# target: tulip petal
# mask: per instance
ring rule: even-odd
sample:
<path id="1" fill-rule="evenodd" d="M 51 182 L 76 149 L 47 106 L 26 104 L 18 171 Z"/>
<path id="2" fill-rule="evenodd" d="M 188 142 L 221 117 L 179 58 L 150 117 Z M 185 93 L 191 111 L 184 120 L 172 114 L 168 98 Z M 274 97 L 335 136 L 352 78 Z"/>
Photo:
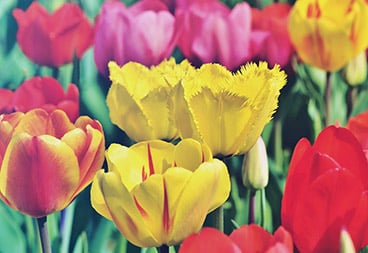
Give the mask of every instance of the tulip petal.
<path id="1" fill-rule="evenodd" d="M 242 253 L 265 252 L 268 248 L 272 240 L 272 235 L 267 231 L 263 228 L 258 225 L 254 224 L 244 225 L 233 231 L 229 236 L 232 241 L 236 243 L 236 245 L 240 248 Z"/>
<path id="2" fill-rule="evenodd" d="M 141 214 L 133 198 L 127 188 L 122 184 L 118 175 L 114 172 L 108 172 L 99 177 L 99 181 L 101 192 L 104 197 L 106 205 L 114 222 L 120 231 L 125 237 L 128 240 L 132 243 L 140 247 L 150 247 L 161 246 L 152 235 L 145 224 Z"/>
<path id="3" fill-rule="evenodd" d="M 112 220 L 112 219 L 109 208 L 107 207 L 103 193 L 101 188 L 102 182 L 104 175 L 104 170 L 100 170 L 96 172 L 96 173 L 91 186 L 91 195 L 90 193 L 91 199 L 91 204 L 94 209 L 101 215 L 110 220 Z"/>
<path id="4" fill-rule="evenodd" d="M 204 154 L 202 150 L 202 145 L 198 142 L 193 139 L 184 139 L 179 142 L 175 147 L 174 162 L 177 167 L 182 167 L 191 171 L 195 171 L 202 162 L 204 162 Z"/>
<path id="5" fill-rule="evenodd" d="M 198 169 L 194 171 L 183 191 L 177 204 L 175 217 L 173 219 L 173 229 L 171 237 L 173 242 L 177 242 L 183 240 L 185 236 L 191 233 L 199 231 L 207 214 L 224 203 L 228 197 L 230 192 L 230 180 L 226 165 L 219 160 L 215 159 L 212 161 L 201 164 Z"/>
<path id="6" fill-rule="evenodd" d="M 358 178 L 363 179 L 368 179 L 368 168 L 368 164 L 363 151 L 359 142 L 350 131 L 344 128 L 334 127 L 336 126 L 330 126 L 324 130 L 322 134 L 319 135 L 315 142 L 315 148 L 322 153 L 325 153 L 329 155 L 342 167 L 349 169 L 352 173 L 356 174 Z M 368 188 L 368 180 L 364 182 L 364 186 Z"/>
<path id="7" fill-rule="evenodd" d="M 362 191 L 362 186 L 356 183 L 357 177 L 348 171 L 343 169 L 334 169 L 323 174 L 311 184 L 308 190 L 308 197 L 305 197 L 298 201 L 295 208 L 298 215 L 293 221 L 292 227 L 288 228 L 292 235 L 295 243 L 299 251 L 304 252 L 325 252 L 329 251 L 338 252 L 339 247 L 338 243 L 341 229 L 344 227 L 348 227 L 353 218 L 354 212 L 359 205 Z"/>
<path id="8" fill-rule="evenodd" d="M 152 175 L 140 185 L 134 188 L 131 192 L 133 198 L 137 207 L 140 212 L 142 221 L 144 221 L 144 225 L 152 234 L 156 241 L 161 242 L 165 242 L 166 240 L 167 232 L 164 227 L 163 221 L 163 217 L 165 206 L 165 189 L 163 177 L 160 175 Z"/>
<path id="9" fill-rule="evenodd" d="M 205 227 L 197 234 L 193 234 L 186 238 L 182 244 L 180 248 L 179 253 L 196 253 L 201 252 L 222 253 L 239 253 L 243 252 L 237 246 L 231 239 L 220 231 L 209 227 Z"/>
<path id="10" fill-rule="evenodd" d="M 71 148 L 67 145 L 54 137 L 45 135 L 36 137 L 23 133 L 13 137 L 7 148 L 0 173 L 0 188 L 2 192 L 17 210 L 28 214 L 35 217 L 41 217 L 64 208 L 70 203 L 72 195 L 77 186 L 79 178 L 79 169 L 78 162 Z"/>

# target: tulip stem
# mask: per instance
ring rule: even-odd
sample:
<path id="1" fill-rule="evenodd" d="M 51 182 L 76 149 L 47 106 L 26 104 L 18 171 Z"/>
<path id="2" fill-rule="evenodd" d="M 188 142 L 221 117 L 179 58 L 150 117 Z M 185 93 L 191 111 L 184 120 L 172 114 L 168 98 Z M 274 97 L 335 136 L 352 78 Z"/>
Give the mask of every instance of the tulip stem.
<path id="1" fill-rule="evenodd" d="M 348 89 L 346 94 L 347 108 L 347 117 L 348 119 L 350 115 L 352 112 L 353 108 L 357 95 L 357 91 L 356 87 L 350 86 L 349 84 Z"/>
<path id="2" fill-rule="evenodd" d="M 256 191 L 254 190 L 250 190 L 249 199 L 249 207 L 248 220 L 248 224 L 254 224 L 255 222 L 255 209 L 256 195 Z"/>
<path id="3" fill-rule="evenodd" d="M 325 100 L 325 126 L 329 126 L 328 125 L 330 122 L 330 116 L 331 111 L 330 107 L 331 99 L 331 72 L 327 71 L 329 72 L 326 72 L 326 82 L 324 98 Z"/>
<path id="4" fill-rule="evenodd" d="M 224 230 L 224 211 L 223 206 L 221 206 L 219 207 L 213 211 L 213 223 L 214 227 L 223 232 Z"/>
<path id="5" fill-rule="evenodd" d="M 158 248 L 158 252 L 161 253 L 169 253 L 169 246 L 167 245 L 162 245 Z"/>
<path id="6" fill-rule="evenodd" d="M 43 217 L 37 218 L 37 221 L 40 238 L 41 242 L 42 250 L 43 253 L 50 253 L 52 252 L 51 249 L 50 241 L 48 233 L 47 222 L 47 217 L 45 216 Z"/>

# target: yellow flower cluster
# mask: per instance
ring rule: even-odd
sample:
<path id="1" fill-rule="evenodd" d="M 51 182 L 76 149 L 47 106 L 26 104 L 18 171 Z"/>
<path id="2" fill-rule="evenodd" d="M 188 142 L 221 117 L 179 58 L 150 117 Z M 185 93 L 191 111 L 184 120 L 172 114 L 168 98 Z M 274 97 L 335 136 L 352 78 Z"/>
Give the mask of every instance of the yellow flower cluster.
<path id="1" fill-rule="evenodd" d="M 286 74 L 276 66 L 272 69 L 268 69 L 266 62 L 262 62 L 258 65 L 253 63 L 246 65 L 234 74 L 219 64 L 204 64 L 199 70 L 193 67 L 186 61 L 178 64 L 172 59 L 150 69 L 138 63 L 131 62 L 120 68 L 116 63 L 110 62 L 109 66 L 112 85 L 108 93 L 107 99 L 111 120 L 136 141 L 159 139 L 172 140 L 178 138 L 193 138 L 201 142 L 207 143 L 215 156 L 227 156 L 245 153 L 253 146 L 264 127 L 270 120 L 277 106 L 280 90 L 286 83 Z"/>

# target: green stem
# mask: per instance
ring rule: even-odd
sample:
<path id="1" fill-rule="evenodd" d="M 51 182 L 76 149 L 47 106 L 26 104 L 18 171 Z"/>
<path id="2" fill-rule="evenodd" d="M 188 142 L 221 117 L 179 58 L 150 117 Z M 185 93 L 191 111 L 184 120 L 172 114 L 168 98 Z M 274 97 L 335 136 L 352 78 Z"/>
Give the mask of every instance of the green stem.
<path id="1" fill-rule="evenodd" d="M 331 100 L 331 72 L 328 71 L 326 74 L 326 83 L 324 96 L 325 108 L 325 126 L 328 126 L 329 122 L 330 124 L 331 110 L 330 106 Z"/>
<path id="2" fill-rule="evenodd" d="M 284 171 L 283 167 L 283 157 L 282 138 L 282 122 L 280 118 L 281 117 L 276 117 L 274 121 L 274 138 L 275 157 L 276 165 L 276 169 L 281 175 Z"/>
<path id="3" fill-rule="evenodd" d="M 37 221 L 39 233 L 41 241 L 42 252 L 45 253 L 50 253 L 52 252 L 51 249 L 50 241 L 48 233 L 47 222 L 47 217 L 45 216 L 43 217 L 37 218 Z"/>
<path id="4" fill-rule="evenodd" d="M 71 234 L 73 224 L 75 205 L 75 201 L 73 201 L 67 208 L 63 210 L 65 216 L 63 218 L 62 222 L 62 226 L 60 227 L 62 240 L 60 253 L 68 253 L 70 244 Z"/>
<path id="5" fill-rule="evenodd" d="M 74 55 L 73 64 L 72 77 L 71 81 L 72 83 L 77 85 L 79 88 L 80 82 L 80 60 L 75 56 Z"/>
<path id="6" fill-rule="evenodd" d="M 224 230 L 224 210 L 223 206 L 221 206 L 219 207 L 213 211 L 213 223 L 214 227 L 223 232 Z"/>
<path id="7" fill-rule="evenodd" d="M 52 77 L 56 79 L 58 79 L 59 75 L 59 68 L 57 67 L 52 67 Z"/>
<path id="8" fill-rule="evenodd" d="M 159 247 L 158 250 L 159 253 L 169 253 L 169 246 L 165 245 L 163 245 Z"/>
<path id="9" fill-rule="evenodd" d="M 255 222 L 255 213 L 256 191 L 254 190 L 250 190 L 249 199 L 249 207 L 248 220 L 248 224 L 254 224 Z"/>
<path id="10" fill-rule="evenodd" d="M 265 188 L 261 189 L 261 222 L 261 226 L 265 228 L 266 222 L 266 203 Z"/>
<path id="11" fill-rule="evenodd" d="M 350 85 L 349 84 L 348 89 L 346 94 L 347 108 L 347 119 L 351 115 L 355 101 L 356 101 L 357 93 L 357 88 Z"/>

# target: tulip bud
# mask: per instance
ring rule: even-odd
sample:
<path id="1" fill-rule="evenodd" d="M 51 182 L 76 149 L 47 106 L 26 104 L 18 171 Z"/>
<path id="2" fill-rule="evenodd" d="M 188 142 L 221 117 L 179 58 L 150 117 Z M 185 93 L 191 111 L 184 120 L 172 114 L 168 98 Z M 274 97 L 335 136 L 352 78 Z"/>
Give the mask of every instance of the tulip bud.
<path id="1" fill-rule="evenodd" d="M 348 232 L 344 229 L 343 229 L 340 234 L 340 253 L 356 253 L 355 248 L 351 238 Z"/>
<path id="2" fill-rule="evenodd" d="M 367 61 L 365 51 L 363 51 L 363 52 L 348 62 L 345 66 L 342 71 L 342 76 L 346 83 L 353 86 L 358 85 L 362 83 L 366 80 L 367 72 Z"/>
<path id="3" fill-rule="evenodd" d="M 247 153 L 244 158 L 242 169 L 243 180 L 243 184 L 247 187 L 258 190 L 259 189 L 263 189 L 268 183 L 268 161 L 266 149 L 265 145 L 263 141 L 262 137 L 259 137 L 256 143 Z"/>

